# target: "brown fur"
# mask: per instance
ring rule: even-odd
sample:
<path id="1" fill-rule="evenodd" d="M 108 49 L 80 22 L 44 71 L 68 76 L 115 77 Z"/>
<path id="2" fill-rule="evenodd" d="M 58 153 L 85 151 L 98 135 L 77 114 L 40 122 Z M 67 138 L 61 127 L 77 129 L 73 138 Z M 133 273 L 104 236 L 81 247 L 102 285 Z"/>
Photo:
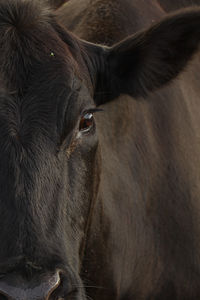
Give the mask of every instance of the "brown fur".
<path id="1" fill-rule="evenodd" d="M 86 257 L 83 265 L 82 276 L 92 285 L 103 287 L 92 291 L 89 287 L 87 292 L 94 299 L 147 300 L 195 300 L 200 298 L 200 221 L 199 199 L 200 191 L 199 183 L 200 175 L 200 142 L 199 135 L 200 121 L 199 114 L 200 108 L 199 91 L 200 58 L 198 53 L 190 64 L 186 71 L 168 86 L 152 94 L 145 100 L 136 101 L 125 95 L 121 96 L 113 102 L 103 105 L 104 113 L 96 117 L 99 131 L 102 154 L 102 171 L 99 201 L 95 209 L 89 240 L 86 249 Z M 67 27 L 82 38 L 94 42 L 110 45 L 129 35 L 150 25 L 155 21 L 160 19 L 170 10 L 190 5 L 191 1 L 128 1 L 89 1 L 73 0 L 66 4 L 58 13 L 58 19 Z M 132 182 L 128 180 L 133 174 L 134 178 Z M 111 182 L 114 190 L 110 190 Z M 132 284 L 128 283 L 132 276 Z M 136 195 L 131 199 L 130 194 Z"/>

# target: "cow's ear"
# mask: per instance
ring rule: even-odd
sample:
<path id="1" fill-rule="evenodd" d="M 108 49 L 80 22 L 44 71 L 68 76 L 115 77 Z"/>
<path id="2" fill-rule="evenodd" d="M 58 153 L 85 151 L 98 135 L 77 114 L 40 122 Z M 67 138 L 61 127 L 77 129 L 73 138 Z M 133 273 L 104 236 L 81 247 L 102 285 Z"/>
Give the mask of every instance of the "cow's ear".
<path id="1" fill-rule="evenodd" d="M 95 91 L 95 98 L 98 105 L 111 100 L 122 93 L 128 94 L 134 97 L 145 97 L 148 93 L 161 87 L 176 77 L 184 68 L 198 47 L 200 39 L 200 9 L 195 9 L 185 10 L 175 14 L 170 15 L 162 21 L 145 31 L 136 34 L 110 48 L 87 45 L 93 58 L 93 64 L 96 68 L 95 79 L 96 84 Z"/>

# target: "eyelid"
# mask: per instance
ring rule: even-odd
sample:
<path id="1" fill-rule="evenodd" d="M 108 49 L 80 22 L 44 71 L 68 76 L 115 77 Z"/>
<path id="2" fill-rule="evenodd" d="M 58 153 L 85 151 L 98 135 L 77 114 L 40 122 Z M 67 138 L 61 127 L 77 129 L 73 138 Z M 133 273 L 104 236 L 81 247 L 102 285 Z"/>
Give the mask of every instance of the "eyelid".
<path id="1" fill-rule="evenodd" d="M 102 109 L 96 108 L 92 108 L 90 109 L 84 110 L 81 115 L 82 116 L 83 116 L 88 113 L 102 112 L 104 110 Z"/>

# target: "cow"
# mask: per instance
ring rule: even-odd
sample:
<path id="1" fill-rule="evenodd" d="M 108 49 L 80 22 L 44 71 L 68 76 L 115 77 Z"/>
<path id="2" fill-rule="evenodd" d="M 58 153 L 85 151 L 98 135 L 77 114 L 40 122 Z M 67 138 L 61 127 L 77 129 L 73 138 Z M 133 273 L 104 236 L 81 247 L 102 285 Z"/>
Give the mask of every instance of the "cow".
<path id="1" fill-rule="evenodd" d="M 199 82 L 200 60 L 198 49 L 200 38 L 200 8 L 196 6 L 167 14 L 170 4 L 164 7 L 160 1 L 143 1 L 143 13 L 136 10 L 138 1 L 107 0 L 97 1 L 71 0 L 60 9 L 69 13 L 67 18 L 75 34 L 66 29 L 62 23 L 64 16 L 59 10 L 56 14 L 41 0 L 0 0 L 0 7 L 0 300 L 28 300 L 85 299 L 104 300 L 195 300 L 200 298 L 200 150 Z"/>
<path id="2" fill-rule="evenodd" d="M 68 3 L 64 5 L 56 12 L 58 21 L 63 24 L 66 28 L 74 33 L 81 38 L 94 43 L 105 44 L 103 45 L 111 46 L 132 34 L 136 33 L 137 31 L 146 29 L 154 23 L 157 22 L 168 13 L 182 8 L 186 8 L 192 5 L 195 6 L 200 6 L 200 0 L 150 0 L 146 1 L 136 0 L 115 0 L 117 1 L 109 0 L 75 0 L 73 1 L 68 1 Z"/>

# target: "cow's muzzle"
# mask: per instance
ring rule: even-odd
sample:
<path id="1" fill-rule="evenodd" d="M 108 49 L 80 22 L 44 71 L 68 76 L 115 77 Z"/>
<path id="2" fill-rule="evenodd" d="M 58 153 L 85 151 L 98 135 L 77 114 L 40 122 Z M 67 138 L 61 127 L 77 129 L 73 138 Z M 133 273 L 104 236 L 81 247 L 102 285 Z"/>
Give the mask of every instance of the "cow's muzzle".
<path id="1" fill-rule="evenodd" d="M 4 278 L 0 280 L 0 299 L 11 300 L 48 300 L 52 299 L 52 294 L 60 287 L 61 281 L 59 272 L 58 270 L 55 274 L 42 275 L 37 277 L 30 281 L 25 280 L 24 278 L 18 275 L 14 274 L 9 274 Z"/>

